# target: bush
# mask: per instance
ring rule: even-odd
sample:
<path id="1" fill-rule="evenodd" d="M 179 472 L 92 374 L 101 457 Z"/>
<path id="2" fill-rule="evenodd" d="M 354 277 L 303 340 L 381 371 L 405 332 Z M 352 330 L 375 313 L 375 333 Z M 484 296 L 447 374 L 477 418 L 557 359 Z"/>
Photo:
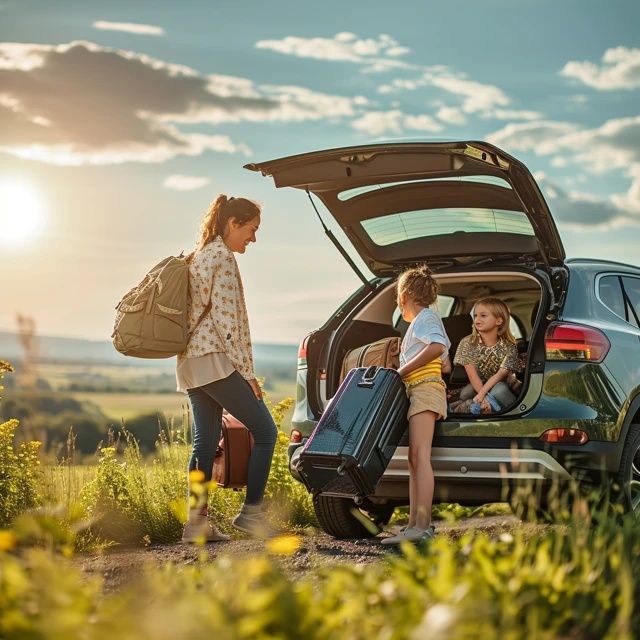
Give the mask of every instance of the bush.
<path id="1" fill-rule="evenodd" d="M 145 464 L 136 441 L 130 434 L 125 433 L 126 444 L 122 463 L 118 460 L 115 447 L 105 447 L 101 451 L 95 479 L 86 485 L 82 492 L 82 502 L 89 517 L 93 519 L 92 532 L 104 539 L 124 543 L 148 544 L 162 542 L 174 542 L 180 538 L 182 530 L 181 506 L 186 500 L 186 475 L 188 448 L 180 431 L 173 431 L 171 441 L 163 438 L 157 444 L 157 457 L 150 468 Z"/>
<path id="2" fill-rule="evenodd" d="M 16 449 L 15 440 L 15 433 L 20 423 L 14 418 L 0 424 L 0 526 L 5 527 L 22 511 L 37 504 L 39 500 L 38 493 L 38 483 L 40 478 L 38 454 L 40 443 L 34 441 L 20 444 Z M 0 360 L 0 382 L 5 373 L 14 370 L 8 363 Z"/>
<path id="3" fill-rule="evenodd" d="M 89 517 L 93 519 L 92 531 L 102 539 L 123 543 L 140 543 L 174 542 L 180 539 L 183 523 L 187 518 L 186 498 L 187 492 L 186 475 L 189 453 L 184 426 L 177 429 L 166 427 L 158 432 L 156 423 L 156 441 L 155 458 L 151 466 L 145 465 L 137 440 L 127 431 L 120 431 L 125 444 L 120 461 L 116 447 L 102 447 L 95 478 L 82 490 L 82 503 Z M 316 524 L 311 498 L 303 486 L 294 480 L 289 472 L 287 452 L 288 438 L 280 429 L 284 413 L 291 406 L 292 400 L 288 399 L 269 407 L 278 428 L 278 435 L 270 475 L 265 494 L 265 503 L 279 526 L 287 528 L 301 528 Z M 209 493 L 208 500 L 210 514 L 223 530 L 229 530 L 231 520 L 243 504 L 245 492 L 213 488 Z"/>

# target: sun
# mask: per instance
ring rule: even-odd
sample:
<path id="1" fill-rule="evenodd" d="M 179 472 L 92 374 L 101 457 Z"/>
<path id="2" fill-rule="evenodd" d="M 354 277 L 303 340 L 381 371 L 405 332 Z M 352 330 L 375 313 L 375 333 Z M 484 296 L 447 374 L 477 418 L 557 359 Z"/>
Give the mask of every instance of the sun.
<path id="1" fill-rule="evenodd" d="M 36 189 L 27 182 L 14 179 L 0 179 L 0 245 L 7 247 L 13 247 L 25 244 L 35 239 L 40 233 L 44 219 L 44 206 Z"/>

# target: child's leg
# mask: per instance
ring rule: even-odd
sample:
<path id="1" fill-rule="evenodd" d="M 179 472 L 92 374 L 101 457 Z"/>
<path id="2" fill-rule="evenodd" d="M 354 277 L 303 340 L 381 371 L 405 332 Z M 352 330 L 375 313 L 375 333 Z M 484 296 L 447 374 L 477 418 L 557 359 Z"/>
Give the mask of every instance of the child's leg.
<path id="1" fill-rule="evenodd" d="M 472 385 L 469 383 L 462 388 L 459 395 L 459 400 L 469 400 L 476 396 L 476 392 Z"/>
<path id="2" fill-rule="evenodd" d="M 412 416 L 409 420 L 409 459 L 410 481 L 410 516 L 409 525 L 422 529 L 427 529 L 431 521 L 431 512 L 434 489 L 434 478 L 431 463 L 431 449 L 436 417 L 435 413 L 431 411 L 424 411 Z"/>
<path id="3" fill-rule="evenodd" d="M 515 403 L 516 397 L 506 382 L 500 381 L 493 386 L 489 391 L 502 407 L 505 408 Z"/>

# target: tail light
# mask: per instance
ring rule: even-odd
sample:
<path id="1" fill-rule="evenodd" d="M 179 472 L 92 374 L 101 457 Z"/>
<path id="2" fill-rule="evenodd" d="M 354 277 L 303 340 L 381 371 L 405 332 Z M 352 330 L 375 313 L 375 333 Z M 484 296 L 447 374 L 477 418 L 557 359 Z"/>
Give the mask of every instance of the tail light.
<path id="1" fill-rule="evenodd" d="M 582 445 L 588 442 L 589 438 L 587 433 L 579 429 L 561 428 L 555 428 L 545 431 L 540 437 L 541 441 L 554 444 L 567 444 Z"/>
<path id="2" fill-rule="evenodd" d="M 610 342 L 604 334 L 597 329 L 577 324 L 559 323 L 550 325 L 545 338 L 546 360 L 601 362 L 607 354 L 610 348 Z"/>
<path id="3" fill-rule="evenodd" d="M 308 334 L 302 341 L 299 346 L 298 353 L 298 365 L 302 364 L 306 365 L 307 351 L 307 345 L 311 334 Z M 304 363 L 299 362 L 304 359 Z"/>
<path id="4" fill-rule="evenodd" d="M 292 429 L 290 433 L 290 442 L 295 444 L 303 442 L 302 441 L 302 434 L 299 430 L 295 429 Z"/>

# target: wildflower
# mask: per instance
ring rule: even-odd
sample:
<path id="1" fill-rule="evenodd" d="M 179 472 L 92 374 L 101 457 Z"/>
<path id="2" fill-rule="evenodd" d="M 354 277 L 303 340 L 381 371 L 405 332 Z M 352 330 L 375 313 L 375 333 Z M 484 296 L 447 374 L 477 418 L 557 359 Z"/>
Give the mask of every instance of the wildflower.
<path id="1" fill-rule="evenodd" d="M 283 535 L 271 539 L 266 543 L 266 547 L 269 552 L 276 555 L 282 555 L 287 556 L 292 555 L 301 547 L 301 540 L 299 536 L 293 535 Z"/>
<path id="2" fill-rule="evenodd" d="M 0 530 L 0 551 L 5 551 L 13 549 L 17 543 L 17 539 L 14 533 L 8 530 Z"/>
<path id="3" fill-rule="evenodd" d="M 189 472 L 189 482 L 193 484 L 196 483 L 202 483 L 205 479 L 205 475 L 203 471 L 198 469 L 194 469 Z"/>

